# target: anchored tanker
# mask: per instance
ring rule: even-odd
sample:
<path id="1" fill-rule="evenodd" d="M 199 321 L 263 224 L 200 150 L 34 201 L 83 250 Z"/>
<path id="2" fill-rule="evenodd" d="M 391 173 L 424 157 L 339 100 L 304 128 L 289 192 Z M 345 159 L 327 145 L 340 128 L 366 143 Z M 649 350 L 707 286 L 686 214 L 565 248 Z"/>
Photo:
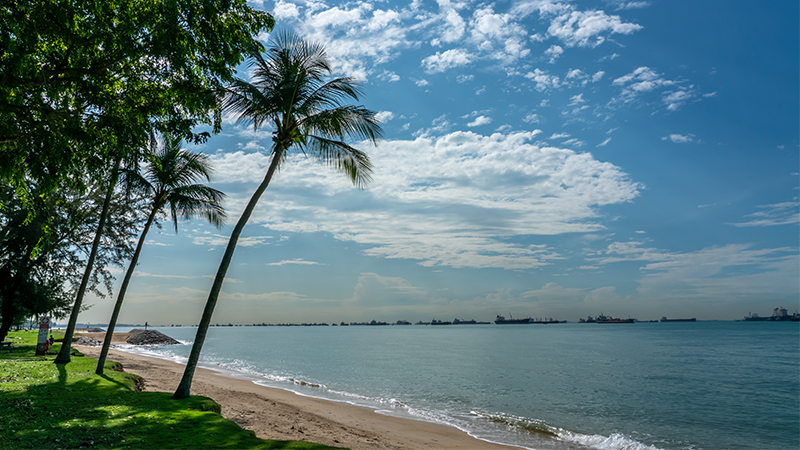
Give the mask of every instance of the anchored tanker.
<path id="1" fill-rule="evenodd" d="M 509 319 L 504 318 L 503 316 L 497 315 L 495 320 L 495 324 L 528 324 L 532 323 L 532 318 L 519 319 L 515 319 L 510 315 Z"/>

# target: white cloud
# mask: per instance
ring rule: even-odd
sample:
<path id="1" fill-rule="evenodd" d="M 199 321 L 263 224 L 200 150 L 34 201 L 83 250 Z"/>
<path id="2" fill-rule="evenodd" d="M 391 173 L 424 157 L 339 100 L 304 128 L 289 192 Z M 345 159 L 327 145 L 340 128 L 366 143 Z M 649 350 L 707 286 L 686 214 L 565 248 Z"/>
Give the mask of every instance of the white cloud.
<path id="1" fill-rule="evenodd" d="M 388 111 L 379 111 L 375 116 L 378 121 L 382 123 L 386 123 L 394 118 L 394 114 L 392 112 Z"/>
<path id="2" fill-rule="evenodd" d="M 751 303 L 753 298 L 773 298 L 777 301 L 796 300 L 799 294 L 797 281 L 798 265 L 797 250 L 793 248 L 753 249 L 749 245 L 732 244 L 719 247 L 710 247 L 695 252 L 670 254 L 668 258 L 645 265 L 641 270 L 647 274 L 640 280 L 639 293 L 655 299 L 666 297 L 680 297 L 707 301 L 711 299 L 723 300 L 727 303 L 744 300 Z M 748 267 L 745 275 L 735 268 Z"/>
<path id="3" fill-rule="evenodd" d="M 390 277 L 384 276 L 374 273 L 361 273 L 359 277 L 353 293 L 353 298 L 346 302 L 361 307 L 395 305 L 412 305 L 420 303 L 423 300 L 428 300 L 428 295 L 426 290 L 414 286 L 406 279 L 399 277 Z"/>
<path id="4" fill-rule="evenodd" d="M 533 72 L 529 72 L 524 76 L 530 79 L 536 83 L 536 89 L 540 91 L 544 91 L 553 89 L 558 88 L 560 84 L 560 80 L 558 76 L 549 75 L 545 72 L 537 68 Z"/>
<path id="5" fill-rule="evenodd" d="M 571 69 L 567 74 L 565 77 L 566 79 L 583 78 L 584 76 L 584 72 L 579 69 Z"/>
<path id="6" fill-rule="evenodd" d="M 786 225 L 796 224 L 800 223 L 800 202 L 796 201 L 784 202 L 775 204 L 758 206 L 762 210 L 745 216 L 753 219 L 746 222 L 740 223 L 731 223 L 737 227 L 760 227 Z"/>
<path id="7" fill-rule="evenodd" d="M 523 121 L 527 123 L 539 123 L 540 119 L 538 114 L 534 113 L 530 113 L 523 118 Z"/>
<path id="8" fill-rule="evenodd" d="M 613 6 L 616 10 L 620 10 L 639 9 L 647 7 L 651 4 L 649 1 L 638 1 L 616 0 L 606 0 L 609 4 Z"/>
<path id="9" fill-rule="evenodd" d="M 552 140 L 555 139 L 561 139 L 570 137 L 570 134 L 566 133 L 555 133 L 548 138 Z"/>
<path id="10" fill-rule="evenodd" d="M 226 246 L 229 241 L 229 236 L 225 236 L 217 234 L 212 234 L 214 235 L 195 236 L 191 239 L 193 244 L 202 246 L 213 247 Z M 248 236 L 246 237 L 240 237 L 237 242 L 237 247 L 252 247 L 266 244 L 270 240 L 274 238 L 271 236 Z"/>
<path id="11" fill-rule="evenodd" d="M 297 5 L 282 0 L 278 0 L 273 8 L 272 13 L 276 20 L 297 19 L 300 15 Z"/>
<path id="12" fill-rule="evenodd" d="M 568 106 L 574 106 L 579 105 L 586 102 L 586 101 L 583 97 L 583 93 L 572 96 L 570 99 L 570 104 L 569 102 Z"/>
<path id="13" fill-rule="evenodd" d="M 451 69 L 469 64 L 472 58 L 470 54 L 464 50 L 460 49 L 451 49 L 442 53 L 438 52 L 423 59 L 422 64 L 425 68 L 426 72 L 431 73 L 443 72 Z"/>
<path id="14" fill-rule="evenodd" d="M 612 84 L 623 88 L 619 100 L 625 103 L 633 101 L 639 96 L 654 90 L 675 85 L 675 81 L 666 79 L 649 67 L 642 66 L 630 73 L 614 80 Z M 674 99 L 678 102 L 668 102 L 666 97 L 670 97 L 668 93 L 662 100 L 667 104 L 668 108 L 674 103 L 673 109 L 679 107 L 682 100 L 679 98 L 684 94 L 680 94 Z"/>
<path id="15" fill-rule="evenodd" d="M 690 134 L 689 135 L 673 134 L 660 138 L 663 140 L 668 140 L 674 143 L 688 143 L 693 141 L 694 135 Z"/>
<path id="16" fill-rule="evenodd" d="M 377 77 L 381 80 L 382 80 L 390 82 L 396 82 L 400 80 L 400 76 L 393 72 L 387 71 L 385 71 Z"/>
<path id="17" fill-rule="evenodd" d="M 610 136 L 609 138 L 606 139 L 596 146 L 599 147 L 603 147 L 607 145 L 611 140 Z"/>
<path id="18" fill-rule="evenodd" d="M 463 83 L 471 81 L 474 79 L 474 75 L 466 75 L 462 74 L 457 76 L 457 82 L 459 83 Z"/>
<path id="19" fill-rule="evenodd" d="M 553 282 L 545 284 L 541 289 L 528 291 L 523 293 L 521 297 L 529 298 L 533 298 L 541 302 L 577 302 L 582 301 L 585 295 L 584 291 L 579 288 L 565 288 Z"/>
<path id="20" fill-rule="evenodd" d="M 568 13 L 560 14 L 552 20 L 548 30 L 549 34 L 560 39 L 569 47 L 578 46 L 584 47 L 600 45 L 606 38 L 603 34 L 630 34 L 643 28 L 639 25 L 630 23 L 623 23 L 619 16 L 610 16 L 601 11 L 596 10 L 590 11 L 573 11 Z"/>
<path id="21" fill-rule="evenodd" d="M 564 52 L 563 48 L 557 45 L 553 45 L 544 52 L 549 58 L 549 64 L 554 64 L 555 62 Z"/>
<path id="22" fill-rule="evenodd" d="M 754 249 L 749 244 L 733 244 L 709 247 L 696 251 L 681 253 L 642 247 L 642 242 L 614 242 L 589 259 L 599 265 L 613 263 L 639 261 L 648 262 L 639 269 L 644 275 L 639 281 L 638 293 L 652 301 L 667 300 L 672 301 L 680 299 L 695 302 L 721 301 L 728 304 L 738 301 L 750 303 L 756 298 L 772 298 L 776 301 L 796 299 L 799 294 L 797 280 L 798 267 L 797 248 Z M 746 273 L 736 269 L 747 267 Z"/>
<path id="23" fill-rule="evenodd" d="M 488 117 L 481 115 L 476 118 L 471 122 L 466 125 L 469 127 L 475 127 L 490 124 L 492 121 L 492 119 Z"/>
<path id="24" fill-rule="evenodd" d="M 307 261 L 301 258 L 297 258 L 292 260 L 285 260 L 277 262 L 271 263 L 266 264 L 272 266 L 297 265 L 320 265 L 320 263 L 311 261 Z"/>
<path id="25" fill-rule="evenodd" d="M 384 141 L 377 149 L 369 151 L 374 165 L 374 181 L 365 192 L 352 188 L 346 178 L 307 158 L 291 157 L 273 182 L 250 221 L 278 232 L 328 232 L 338 239 L 359 243 L 366 253 L 377 257 L 412 259 L 425 266 L 528 268 L 543 266 L 559 256 L 550 249 L 515 242 L 511 237 L 597 231 L 604 228 L 597 207 L 629 201 L 638 195 L 641 186 L 629 180 L 626 174 L 612 164 L 598 161 L 588 154 L 552 147 L 541 147 L 530 143 L 540 131 L 516 132 L 485 136 L 469 132 L 455 132 L 435 137 L 425 134 L 413 140 Z M 244 179 L 238 165 L 228 163 L 221 177 L 252 185 L 259 182 L 263 173 L 248 173 L 251 178 Z M 231 194 L 236 209 L 241 208 L 249 194 Z M 354 210 L 348 204 L 368 202 L 374 207 Z M 230 158 L 247 159 L 249 155 L 234 152 Z M 435 126 L 447 126 L 447 120 L 440 116 Z M 199 242 L 214 245 L 213 236 Z"/>
<path id="26" fill-rule="evenodd" d="M 662 100 L 667 106 L 667 109 L 671 111 L 675 111 L 685 104 L 685 102 L 693 97 L 691 93 L 685 90 L 679 90 L 672 92 L 668 92 L 663 95 Z"/>

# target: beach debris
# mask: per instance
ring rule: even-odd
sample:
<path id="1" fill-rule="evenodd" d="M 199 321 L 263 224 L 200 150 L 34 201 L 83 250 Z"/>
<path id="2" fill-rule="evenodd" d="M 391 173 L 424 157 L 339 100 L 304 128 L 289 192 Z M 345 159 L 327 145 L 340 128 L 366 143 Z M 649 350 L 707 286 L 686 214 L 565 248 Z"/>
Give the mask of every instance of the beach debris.
<path id="1" fill-rule="evenodd" d="M 181 344 L 178 341 L 156 330 L 134 329 L 130 331 L 131 335 L 127 340 L 127 344 L 138 345 L 170 345 Z"/>

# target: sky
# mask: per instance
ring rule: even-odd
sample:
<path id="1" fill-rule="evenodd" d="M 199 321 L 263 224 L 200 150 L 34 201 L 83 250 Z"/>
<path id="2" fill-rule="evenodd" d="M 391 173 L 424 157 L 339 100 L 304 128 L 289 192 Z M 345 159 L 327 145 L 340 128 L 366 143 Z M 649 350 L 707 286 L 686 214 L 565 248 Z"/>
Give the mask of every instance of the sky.
<path id="1" fill-rule="evenodd" d="M 289 30 L 325 46 L 336 76 L 356 76 L 365 91 L 360 103 L 380 114 L 386 137 L 379 145 L 353 143 L 368 153 L 374 166 L 373 180 L 365 189 L 354 188 L 347 178 L 303 154 L 292 156 L 272 181 L 240 240 L 211 323 L 229 324 L 473 319 L 486 322 L 499 315 L 570 320 L 600 314 L 649 320 L 662 317 L 737 320 L 751 312 L 767 315 L 777 306 L 800 310 L 800 141 L 800 39 L 798 2 L 690 1 L 674 0 L 370 1 L 346 2 L 263 0 L 250 4 L 275 15 L 278 30 Z M 151 231 L 121 312 L 120 323 L 197 324 L 232 227 L 268 167 L 272 130 L 238 124 L 235 117 L 225 116 L 223 132 L 191 150 L 206 153 L 216 170 L 210 185 L 227 193 L 228 224 L 219 230 L 197 219 Z M 107 323 L 115 299 L 92 297 L 79 322 Z M 248 78 L 248 65 L 240 66 L 240 77 Z"/>

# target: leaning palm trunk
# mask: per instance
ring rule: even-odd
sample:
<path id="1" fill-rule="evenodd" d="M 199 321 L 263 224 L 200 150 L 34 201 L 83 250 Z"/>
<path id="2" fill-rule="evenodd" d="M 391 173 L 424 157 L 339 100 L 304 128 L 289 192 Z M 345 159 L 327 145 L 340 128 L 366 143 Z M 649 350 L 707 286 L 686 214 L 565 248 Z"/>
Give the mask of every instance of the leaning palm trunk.
<path id="1" fill-rule="evenodd" d="M 172 398 L 179 399 L 189 397 L 194 373 L 199 359 L 202 348 L 221 289 L 225 277 L 233 256 L 239 237 L 262 195 L 267 188 L 281 160 L 284 149 L 279 146 L 274 153 L 270 166 L 263 180 L 252 196 L 233 230 L 208 297 L 188 361 L 182 378 Z"/>
<path id="2" fill-rule="evenodd" d="M 108 325 L 101 352 L 96 369 L 96 374 L 102 375 L 105 362 L 110 346 L 115 327 L 128 285 L 137 264 L 145 239 L 150 227 L 154 221 L 158 208 L 154 207 L 148 218 L 141 235 L 120 289 L 111 318 Z"/>
<path id="3" fill-rule="evenodd" d="M 183 377 L 173 398 L 184 398 L 190 395 L 191 382 L 226 273 L 231 261 L 239 236 L 275 172 L 293 145 L 302 153 L 315 156 L 346 175 L 357 185 L 362 186 L 369 181 L 371 170 L 369 159 L 365 154 L 346 143 L 345 139 L 367 139 L 376 144 L 382 133 L 376 113 L 363 107 L 344 104 L 349 100 L 358 100 L 360 89 L 353 78 L 339 78 L 326 82 L 322 78 L 331 72 L 324 50 L 320 45 L 308 43 L 291 34 L 277 35 L 274 44 L 265 56 L 259 53 L 253 55 L 256 68 L 253 75 L 255 84 L 236 78 L 226 90 L 222 108 L 239 115 L 239 122 L 251 122 L 256 130 L 266 123 L 274 125 L 271 164 L 264 179 L 248 203 L 232 233 L 209 295 Z"/>
<path id="4" fill-rule="evenodd" d="M 82 280 L 77 293 L 75 302 L 73 306 L 63 342 L 59 353 L 54 361 L 57 364 L 65 364 L 70 362 L 71 344 L 78 316 L 81 310 L 82 302 L 88 283 L 99 247 L 114 190 L 121 161 L 121 157 L 117 157 L 103 204 L 101 213 L 90 253 Z"/>

